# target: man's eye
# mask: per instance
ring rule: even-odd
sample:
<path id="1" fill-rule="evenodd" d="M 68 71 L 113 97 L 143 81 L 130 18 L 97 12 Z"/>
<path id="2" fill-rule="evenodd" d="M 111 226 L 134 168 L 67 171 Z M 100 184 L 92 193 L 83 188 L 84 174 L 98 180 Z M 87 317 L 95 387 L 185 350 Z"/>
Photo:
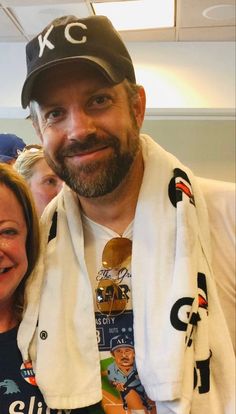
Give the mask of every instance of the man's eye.
<path id="1" fill-rule="evenodd" d="M 99 104 L 101 104 L 107 101 L 107 97 L 105 96 L 98 96 L 97 98 L 96 96 L 95 102 Z"/>
<path id="2" fill-rule="evenodd" d="M 109 106 L 111 102 L 111 98 L 109 96 L 105 95 L 98 95 L 100 96 L 93 97 L 90 102 L 90 107 L 95 107 L 93 108 L 101 107 L 105 107 Z"/>
<path id="3" fill-rule="evenodd" d="M 56 118 L 60 116 L 61 112 L 62 111 L 56 110 L 54 112 L 53 110 L 50 114 L 50 115 L 52 118 Z"/>
<path id="4" fill-rule="evenodd" d="M 50 111 L 47 115 L 47 119 L 55 120 L 56 119 L 62 116 L 63 112 L 61 109 L 56 109 L 52 111 Z"/>

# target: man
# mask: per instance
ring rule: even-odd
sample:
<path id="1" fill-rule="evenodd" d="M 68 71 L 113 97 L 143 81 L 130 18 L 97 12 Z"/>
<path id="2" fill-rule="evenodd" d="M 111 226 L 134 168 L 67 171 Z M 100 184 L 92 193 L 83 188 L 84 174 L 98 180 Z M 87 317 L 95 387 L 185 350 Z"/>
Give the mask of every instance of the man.
<path id="1" fill-rule="evenodd" d="M 135 363 L 135 354 L 133 340 L 127 335 L 122 334 L 116 336 L 111 339 L 110 347 L 112 356 L 114 357 L 114 361 L 107 367 L 108 378 L 112 385 L 114 387 L 118 390 L 121 396 L 124 409 L 131 408 L 131 413 L 139 410 L 140 414 L 144 412 L 144 408 L 145 406 L 149 412 L 153 409 L 149 404 L 147 396 L 139 378 Z"/>
<path id="2" fill-rule="evenodd" d="M 7 133 L 3 133 L 1 134 L 0 135 L 0 162 L 4 163 L 13 164 L 14 164 L 15 161 L 18 155 L 18 152 L 23 150 L 25 146 L 26 145 L 22 139 L 14 134 Z"/>
<path id="3" fill-rule="evenodd" d="M 106 17 L 96 16 L 83 19 L 67 16 L 54 21 L 27 45 L 27 58 L 28 74 L 22 90 L 22 106 L 29 105 L 34 126 L 42 142 L 48 163 L 67 185 L 47 208 L 42 219 L 42 248 L 41 259 L 28 287 L 28 305 L 19 332 L 18 341 L 24 360 L 32 359 L 38 384 L 49 407 L 66 408 L 88 407 L 101 401 L 104 413 L 125 412 L 115 400 L 108 401 L 105 380 L 101 381 L 101 374 L 111 362 L 110 353 L 111 339 L 117 335 L 127 334 L 135 343 L 135 362 L 139 379 L 148 397 L 157 407 L 151 413 L 202 414 L 233 414 L 234 408 L 233 348 L 217 295 L 211 266 L 210 241 L 205 203 L 194 175 L 173 156 L 165 151 L 149 137 L 140 133 L 145 111 L 145 92 L 142 86 L 137 85 L 131 57 L 118 34 Z"/>

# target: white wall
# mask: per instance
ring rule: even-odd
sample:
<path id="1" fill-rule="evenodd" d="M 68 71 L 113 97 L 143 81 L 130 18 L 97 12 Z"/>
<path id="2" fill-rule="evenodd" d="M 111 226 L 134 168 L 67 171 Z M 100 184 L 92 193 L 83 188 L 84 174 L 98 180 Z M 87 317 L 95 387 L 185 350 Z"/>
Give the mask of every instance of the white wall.
<path id="1" fill-rule="evenodd" d="M 231 42 L 159 42 L 146 45 L 141 43 L 135 43 L 127 44 L 135 63 L 135 67 L 137 76 L 137 80 L 145 85 L 147 92 L 147 108 L 235 108 L 235 43 Z"/>
<path id="2" fill-rule="evenodd" d="M 235 44 L 231 42 L 157 42 L 142 43 L 130 42 L 127 46 L 133 58 L 137 76 L 137 81 L 145 86 L 147 94 L 147 108 L 235 108 Z M 23 117 L 28 112 L 20 110 L 20 100 L 21 88 L 26 74 L 25 55 L 25 45 L 21 43 L 1 43 L 0 48 L 0 118 Z"/>

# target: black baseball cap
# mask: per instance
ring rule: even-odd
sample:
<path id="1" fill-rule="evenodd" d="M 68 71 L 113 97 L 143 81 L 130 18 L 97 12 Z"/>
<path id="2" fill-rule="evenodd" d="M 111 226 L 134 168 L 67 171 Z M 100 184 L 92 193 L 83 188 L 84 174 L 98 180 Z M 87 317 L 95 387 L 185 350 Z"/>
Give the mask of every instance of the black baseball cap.
<path id="1" fill-rule="evenodd" d="M 96 66 L 107 78 L 113 84 L 117 84 L 121 82 L 126 78 L 133 83 L 136 83 L 134 68 L 130 55 L 119 34 L 106 16 L 92 16 L 85 18 L 78 18 L 74 16 L 64 16 L 54 20 L 37 36 L 30 41 L 26 46 L 27 72 L 27 76 L 23 86 L 21 100 L 23 108 L 26 108 L 30 101 L 34 83 L 38 75 L 43 71 L 50 67 L 66 62 L 76 60 L 82 60 L 90 63 Z"/>

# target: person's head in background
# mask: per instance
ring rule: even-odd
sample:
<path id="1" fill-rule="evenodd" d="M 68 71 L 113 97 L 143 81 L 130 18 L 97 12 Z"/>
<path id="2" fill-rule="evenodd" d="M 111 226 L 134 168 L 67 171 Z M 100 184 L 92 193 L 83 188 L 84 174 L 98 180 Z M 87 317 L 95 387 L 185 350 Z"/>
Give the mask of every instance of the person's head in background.
<path id="1" fill-rule="evenodd" d="M 38 219 L 33 199 L 27 184 L 23 178 L 9 165 L 0 162 L 0 327 L 1 331 L 7 330 L 13 327 L 20 321 L 23 307 L 25 283 L 37 261 L 39 250 L 39 230 Z"/>
<path id="2" fill-rule="evenodd" d="M 21 138 L 14 134 L 6 133 L 1 133 L 0 136 L 0 161 L 1 163 L 14 164 L 15 161 L 18 155 L 18 151 L 22 151 L 26 145 L 22 138 Z"/>
<path id="3" fill-rule="evenodd" d="M 24 178 L 27 182 L 31 190 L 35 203 L 38 214 L 40 217 L 43 212 L 46 206 L 58 193 L 61 189 L 62 185 L 62 181 L 51 169 L 47 163 L 44 156 L 43 150 L 41 146 L 36 144 L 27 145 L 22 152 L 20 152 L 14 165 L 14 167 Z"/>

